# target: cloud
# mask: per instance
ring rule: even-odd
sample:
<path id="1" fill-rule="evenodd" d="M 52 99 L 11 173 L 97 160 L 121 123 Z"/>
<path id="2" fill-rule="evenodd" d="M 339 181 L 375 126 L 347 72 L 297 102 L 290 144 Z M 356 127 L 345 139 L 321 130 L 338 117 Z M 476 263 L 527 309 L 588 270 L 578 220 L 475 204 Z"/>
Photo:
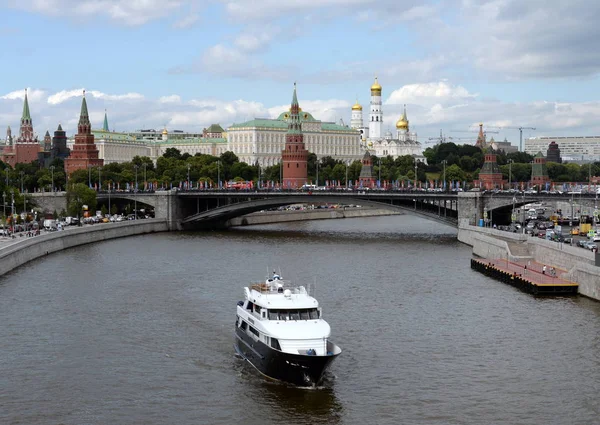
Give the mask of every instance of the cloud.
<path id="1" fill-rule="evenodd" d="M 479 95 L 469 93 L 469 91 L 462 86 L 452 85 L 445 81 L 436 82 L 417 84 L 410 84 L 393 91 L 385 102 L 387 104 L 396 104 L 417 103 L 422 105 L 426 105 L 442 103 L 444 104 L 460 102 L 475 98 Z"/>
<path id="2" fill-rule="evenodd" d="M 303 100 L 300 98 L 299 103 L 302 110 L 311 113 L 317 120 L 333 122 L 339 122 L 340 117 L 349 123 L 349 120 L 346 120 L 349 111 L 351 107 L 351 103 L 346 100 L 333 99 L 325 100 Z M 289 110 L 290 104 L 271 107 L 268 109 L 270 118 L 276 118 L 283 112 Z"/>
<path id="3" fill-rule="evenodd" d="M 181 102 L 181 97 L 178 95 L 174 95 L 176 94 L 173 95 L 160 97 L 159 100 L 160 103 L 177 103 Z"/>
<path id="4" fill-rule="evenodd" d="M 28 102 L 36 102 L 42 100 L 45 94 L 45 91 L 37 89 L 28 88 L 27 90 Z M 15 100 L 17 99 L 23 101 L 25 96 L 25 90 L 16 90 L 0 97 L 0 99 L 7 100 Z"/>
<path id="5" fill-rule="evenodd" d="M 189 0 L 75 0 L 8 0 L 9 7 L 56 17 L 65 16 L 79 19 L 91 17 L 105 17 L 122 24 L 132 26 L 142 25 L 154 20 L 162 18 L 171 13 L 180 9 L 183 5 L 196 2 Z"/>
<path id="6" fill-rule="evenodd" d="M 199 21 L 200 17 L 198 14 L 191 14 L 177 21 L 173 24 L 173 27 L 179 29 L 185 29 L 191 27 Z"/>
<path id="7" fill-rule="evenodd" d="M 144 96 L 138 93 L 130 93 L 119 95 L 114 95 L 108 94 L 98 91 L 91 90 L 93 91 L 86 91 L 86 95 L 91 96 L 95 98 L 107 100 L 111 101 L 118 100 L 140 100 L 144 98 Z M 49 96 L 47 100 L 49 104 L 56 105 L 60 104 L 70 99 L 75 97 L 79 97 L 83 96 L 83 89 L 75 89 L 73 90 L 65 90 L 61 91 Z"/>

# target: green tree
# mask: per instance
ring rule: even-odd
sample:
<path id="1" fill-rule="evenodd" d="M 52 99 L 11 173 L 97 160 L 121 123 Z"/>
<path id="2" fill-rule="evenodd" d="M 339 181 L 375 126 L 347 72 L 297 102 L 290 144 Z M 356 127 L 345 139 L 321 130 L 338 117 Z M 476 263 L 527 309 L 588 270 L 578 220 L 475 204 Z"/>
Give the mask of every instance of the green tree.
<path id="1" fill-rule="evenodd" d="M 175 148 L 167 148 L 165 151 L 165 152 L 163 155 L 164 158 L 169 158 L 179 160 L 181 159 L 181 151 Z"/>
<path id="2" fill-rule="evenodd" d="M 84 205 L 87 205 L 90 211 L 94 211 L 97 205 L 96 192 L 83 183 L 76 183 L 70 185 L 67 191 L 67 201 L 68 211 L 70 215 L 80 217 Z"/>

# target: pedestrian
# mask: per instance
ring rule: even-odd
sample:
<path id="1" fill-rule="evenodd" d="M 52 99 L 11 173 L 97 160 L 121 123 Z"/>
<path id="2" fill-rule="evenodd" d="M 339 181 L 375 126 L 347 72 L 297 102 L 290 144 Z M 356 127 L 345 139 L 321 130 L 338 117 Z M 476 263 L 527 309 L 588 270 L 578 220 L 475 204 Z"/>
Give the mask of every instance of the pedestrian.
<path id="1" fill-rule="evenodd" d="M 546 274 L 546 270 L 547 268 L 545 264 L 542 269 L 542 274 L 546 275 L 544 274 Z"/>
<path id="2" fill-rule="evenodd" d="M 527 264 L 525 264 L 524 267 L 524 273 L 522 274 L 526 275 L 527 273 Z"/>
<path id="3" fill-rule="evenodd" d="M 556 271 L 554 267 L 552 267 L 551 270 L 551 275 L 554 277 L 556 277 Z"/>

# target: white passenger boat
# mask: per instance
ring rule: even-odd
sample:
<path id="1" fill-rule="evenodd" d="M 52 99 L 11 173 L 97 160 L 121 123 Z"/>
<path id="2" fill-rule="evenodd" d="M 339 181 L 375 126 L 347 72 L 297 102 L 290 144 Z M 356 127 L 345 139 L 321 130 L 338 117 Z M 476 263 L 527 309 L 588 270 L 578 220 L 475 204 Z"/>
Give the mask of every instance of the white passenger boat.
<path id="1" fill-rule="evenodd" d="M 322 311 L 316 299 L 312 297 L 304 286 L 295 286 L 284 280 L 274 272 L 272 277 L 266 279 L 264 283 L 253 284 L 244 288 L 245 300 L 238 302 L 235 332 L 235 350 L 259 371 L 268 377 L 300 386 L 316 386 L 320 384 L 324 373 L 330 364 L 342 351 L 338 346 L 329 340 L 331 326 L 322 318 Z"/>

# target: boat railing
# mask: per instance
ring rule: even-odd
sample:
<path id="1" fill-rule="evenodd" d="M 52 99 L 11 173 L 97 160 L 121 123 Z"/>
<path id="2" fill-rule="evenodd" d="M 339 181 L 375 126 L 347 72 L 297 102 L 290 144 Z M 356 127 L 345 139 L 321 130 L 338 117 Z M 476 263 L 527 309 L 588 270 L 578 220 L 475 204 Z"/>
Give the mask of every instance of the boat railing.
<path id="1" fill-rule="evenodd" d="M 269 280 L 265 282 L 251 282 L 250 289 L 254 290 L 260 293 L 272 294 L 279 293 L 289 290 L 291 294 L 307 294 L 306 288 L 301 285 L 292 285 L 289 281 L 279 280 Z"/>

